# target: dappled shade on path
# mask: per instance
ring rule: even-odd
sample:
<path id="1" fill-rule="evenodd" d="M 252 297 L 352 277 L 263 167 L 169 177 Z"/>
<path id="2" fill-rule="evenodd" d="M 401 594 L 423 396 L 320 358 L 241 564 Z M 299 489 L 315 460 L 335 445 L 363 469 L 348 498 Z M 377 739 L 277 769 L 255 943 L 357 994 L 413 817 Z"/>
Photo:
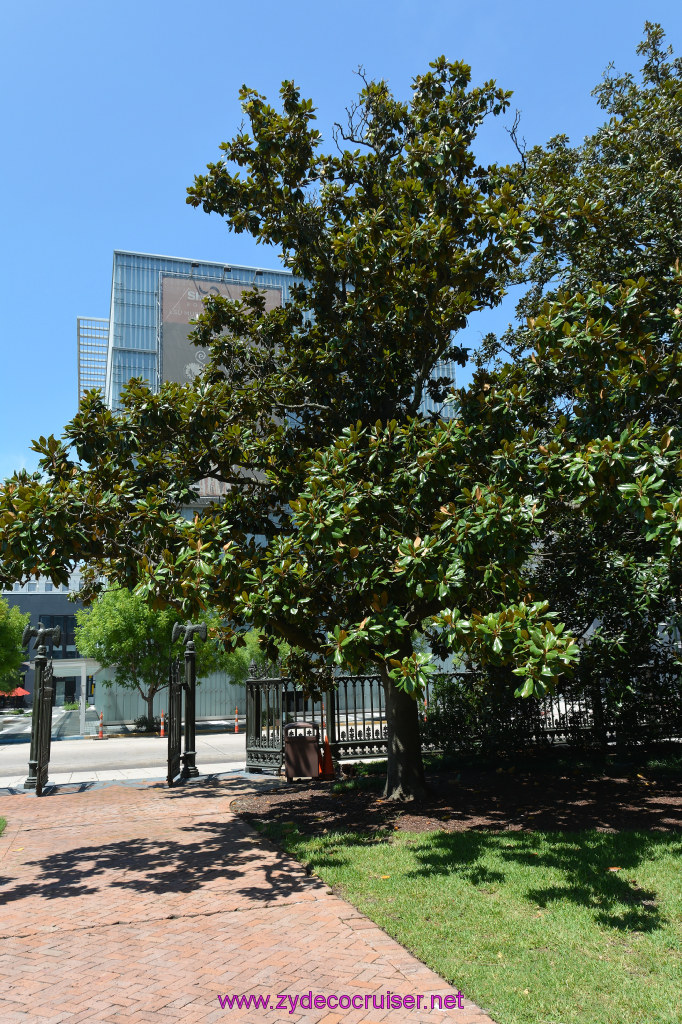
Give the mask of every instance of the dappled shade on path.
<path id="1" fill-rule="evenodd" d="M 379 994 L 383 992 L 457 994 L 453 989 L 292 859 L 263 842 L 229 810 L 232 798 L 255 788 L 242 780 L 208 780 L 171 791 L 160 785 L 120 784 L 59 788 L 41 799 L 20 795 L 5 797 L 2 808 L 9 825 L 0 840 L 0 1020 L 16 1023 L 40 1020 L 107 1021 L 129 1020 L 146 1024 L 206 1024 L 221 1017 L 218 994 Z M 372 1019 L 417 1024 L 443 1019 L 442 1011 L 372 1011 Z M 457 1024 L 492 1024 L 489 1017 L 465 999 Z M 297 1020 L 314 1024 L 327 1016 L 326 1009 L 300 1010 Z M 260 1024 L 281 1022 L 283 1012 L 258 1010 Z M 254 1020 L 253 1011 L 230 1010 L 229 1018 L 237 1024 Z"/>

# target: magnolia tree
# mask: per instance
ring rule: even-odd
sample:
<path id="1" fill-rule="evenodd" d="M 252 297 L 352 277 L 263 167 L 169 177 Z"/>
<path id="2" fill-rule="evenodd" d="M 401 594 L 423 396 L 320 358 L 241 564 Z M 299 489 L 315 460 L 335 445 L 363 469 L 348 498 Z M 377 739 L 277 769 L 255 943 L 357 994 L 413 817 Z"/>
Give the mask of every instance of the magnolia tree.
<path id="1" fill-rule="evenodd" d="M 7 579 L 39 571 L 61 581 L 71 560 L 90 564 L 93 593 L 101 575 L 135 588 L 159 608 L 170 601 L 189 615 L 212 605 L 233 623 L 225 642 L 238 645 L 252 573 L 300 529 L 291 504 L 305 487 L 309 459 L 339 438 L 350 423 L 398 420 L 417 415 L 423 396 L 442 401 L 452 380 L 431 377 L 437 360 L 465 359 L 455 337 L 472 312 L 500 301 L 505 283 L 529 246 L 529 231 L 509 168 L 479 166 L 471 145 L 482 122 L 505 111 L 510 96 L 491 82 L 471 88 L 469 67 L 440 59 L 414 81 L 409 103 L 396 100 L 384 82 L 366 81 L 345 125 L 336 127 L 337 153 L 324 152 L 312 104 L 288 81 L 281 88 L 281 113 L 250 89 L 241 91 L 248 130 L 223 145 L 225 156 L 190 188 L 188 202 L 223 216 L 230 228 L 282 249 L 284 263 L 299 277 L 288 306 L 267 312 L 257 290 L 237 303 L 218 297 L 209 300 L 195 332 L 195 343 L 209 347 L 206 373 L 193 387 L 166 385 L 155 395 L 136 380 L 123 392 L 121 414 L 110 413 L 97 394 L 88 394 L 62 439 L 40 438 L 41 477 L 17 476 L 4 487 L 2 555 Z M 301 605 L 299 616 L 274 608 L 265 635 L 272 646 L 283 640 L 315 664 L 327 655 L 323 632 L 339 606 L 336 598 L 330 608 Z M 192 484 L 208 475 L 232 485 L 225 500 L 186 524 L 177 510 L 193 498 Z M 391 734 L 404 690 L 387 673 L 387 701 Z M 415 714 L 408 748 L 401 734 L 395 750 L 417 748 Z"/>
<path id="2" fill-rule="evenodd" d="M 312 106 L 290 83 L 283 84 L 281 114 L 248 89 L 241 95 L 250 129 L 223 146 L 225 157 L 189 189 L 189 202 L 222 214 L 230 227 L 282 248 L 284 261 L 300 279 L 286 308 L 267 311 L 257 290 L 239 302 L 210 298 L 195 330 L 195 343 L 208 347 L 207 372 L 191 386 L 164 385 L 156 395 L 137 380 L 124 389 L 120 414 L 108 411 L 97 393 L 87 395 L 62 439 L 40 438 L 41 473 L 5 481 L 1 503 L 3 581 L 42 572 L 60 583 L 73 560 L 89 563 L 86 597 L 103 575 L 135 589 L 154 607 L 173 606 L 190 617 L 212 607 L 220 611 L 227 647 L 240 645 L 245 620 L 258 628 L 271 658 L 286 648 L 289 668 L 315 685 L 334 685 L 330 667 L 377 669 L 385 687 L 389 749 L 386 795 L 397 800 L 418 797 L 424 787 L 416 701 L 431 665 L 431 650 L 510 668 L 520 697 L 542 696 L 577 659 L 578 649 L 544 594 L 537 568 L 547 537 L 623 521 L 642 544 L 631 577 L 636 588 L 676 578 L 681 513 L 679 440 L 674 423 L 636 421 L 638 402 L 660 373 L 673 387 L 678 365 L 676 342 L 668 347 L 654 373 L 637 374 L 656 310 L 647 284 L 626 283 L 558 297 L 529 321 L 523 345 L 530 356 L 477 374 L 471 387 L 458 393 L 448 419 L 419 415 L 423 395 L 442 402 L 452 382 L 431 377 L 438 359 L 464 358 L 455 336 L 475 310 L 498 302 L 508 281 L 557 214 L 551 200 L 530 202 L 522 168 L 480 167 L 471 148 L 482 119 L 503 112 L 510 96 L 491 83 L 471 89 L 468 67 L 441 59 L 414 82 L 410 103 L 397 102 L 384 83 L 365 82 L 347 125 L 338 128 L 339 153 L 323 153 Z M 209 475 L 230 485 L 225 499 L 188 521 L 178 511 L 192 500 L 194 482 Z M 608 403 L 622 401 L 632 412 L 613 434 Z M 677 331 L 674 309 L 665 313 L 668 333 Z"/>
<path id="3" fill-rule="evenodd" d="M 524 153 L 519 169 L 530 218 L 539 236 L 532 257 L 516 270 L 516 279 L 529 285 L 518 307 L 518 323 L 500 340 L 490 336 L 477 355 L 480 366 L 515 361 L 538 402 L 554 410 L 555 420 L 565 413 L 576 437 L 618 437 L 635 420 L 654 425 L 659 437 L 679 423 L 679 384 L 680 246 L 682 242 L 682 192 L 679 186 L 679 155 L 682 142 L 682 60 L 667 47 L 661 26 L 646 22 L 639 73 L 616 73 L 610 66 L 594 94 L 607 119 L 576 147 L 563 135 Z M 628 514 L 584 518 L 569 507 L 544 534 L 533 568 L 533 582 L 580 640 L 585 675 L 611 678 L 618 689 L 628 684 L 633 667 L 653 659 L 671 664 L 682 621 L 680 585 L 673 566 L 657 561 L 655 543 Z M 638 464 L 640 479 L 656 469 L 643 458 Z M 527 356 L 537 344 L 540 348 L 533 361 Z M 547 324 L 558 324 L 558 332 L 547 333 Z"/>

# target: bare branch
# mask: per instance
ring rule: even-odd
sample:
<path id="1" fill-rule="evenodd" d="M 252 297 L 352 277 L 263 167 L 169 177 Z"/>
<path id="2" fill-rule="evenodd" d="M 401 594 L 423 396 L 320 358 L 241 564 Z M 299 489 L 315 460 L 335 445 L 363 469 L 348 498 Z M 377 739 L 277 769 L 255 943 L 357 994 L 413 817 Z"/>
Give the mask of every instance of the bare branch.
<path id="1" fill-rule="evenodd" d="M 519 141 L 518 131 L 521 118 L 521 112 L 516 108 L 513 125 L 511 129 L 504 127 L 509 135 L 520 157 L 522 166 L 524 173 L 527 169 L 527 163 L 526 159 L 527 145 L 524 136 Z"/>

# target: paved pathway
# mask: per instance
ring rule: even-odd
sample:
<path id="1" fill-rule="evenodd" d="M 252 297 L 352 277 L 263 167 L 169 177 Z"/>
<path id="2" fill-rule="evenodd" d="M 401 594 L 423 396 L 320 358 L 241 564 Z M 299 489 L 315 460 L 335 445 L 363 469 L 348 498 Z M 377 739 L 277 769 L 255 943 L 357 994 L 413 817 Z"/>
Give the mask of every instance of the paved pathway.
<path id="1" fill-rule="evenodd" d="M 212 1024 L 269 1024 L 286 1021 L 315 1024 L 394 1024 L 453 1021 L 457 1024 L 492 1024 L 489 1017 L 464 998 L 462 1010 L 376 1009 L 387 990 L 396 995 L 421 995 L 428 1008 L 434 993 L 456 1005 L 456 992 L 372 923 L 290 859 L 261 842 L 229 809 L 230 800 L 255 786 L 241 777 L 200 779 L 173 791 L 154 781 L 58 787 L 41 798 L 0 793 L 0 812 L 9 823 L 0 841 L 0 1020 L 5 1024 L 89 1024 L 94 1021 L 115 1024 Z M 270 1010 L 220 1007 L 227 994 L 270 996 Z M 314 1007 L 314 996 L 356 996 L 355 1009 Z M 313 994 L 313 1008 L 275 1008 L 278 994 L 306 995 Z"/>

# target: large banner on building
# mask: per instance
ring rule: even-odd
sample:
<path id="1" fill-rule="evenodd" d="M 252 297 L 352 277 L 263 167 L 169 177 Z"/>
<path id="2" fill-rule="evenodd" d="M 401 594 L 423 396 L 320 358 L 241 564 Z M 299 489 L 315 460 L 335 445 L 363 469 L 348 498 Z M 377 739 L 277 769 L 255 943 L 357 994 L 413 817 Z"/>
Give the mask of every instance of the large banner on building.
<path id="1" fill-rule="evenodd" d="M 207 357 L 207 352 L 190 344 L 188 337 L 191 330 L 189 323 L 203 311 L 203 299 L 209 295 L 220 295 L 237 301 L 244 292 L 251 289 L 254 285 L 242 285 L 196 277 L 177 277 L 161 275 L 161 382 L 190 383 L 202 370 Z M 265 296 L 265 307 L 268 311 L 282 305 L 281 288 L 257 286 Z"/>

